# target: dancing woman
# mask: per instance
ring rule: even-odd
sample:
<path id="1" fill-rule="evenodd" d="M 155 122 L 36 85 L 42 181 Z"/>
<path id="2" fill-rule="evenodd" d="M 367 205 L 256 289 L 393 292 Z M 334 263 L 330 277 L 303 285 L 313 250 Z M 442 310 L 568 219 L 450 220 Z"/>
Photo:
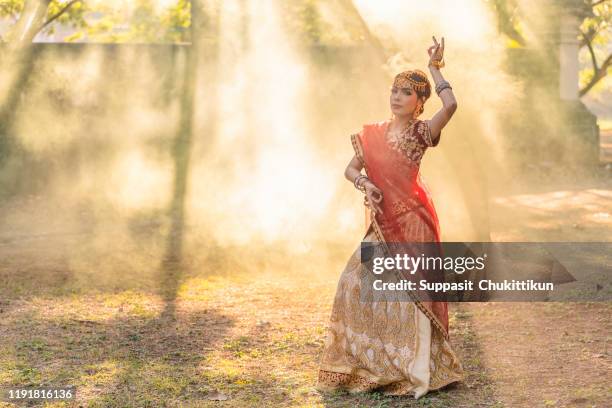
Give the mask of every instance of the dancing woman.
<path id="1" fill-rule="evenodd" d="M 446 302 L 396 301 L 360 302 L 362 278 L 368 272 L 361 262 L 359 247 L 351 257 L 340 278 L 334 301 L 326 342 L 319 371 L 318 388 L 322 390 L 344 389 L 353 392 L 379 390 L 388 395 L 412 394 L 418 398 L 430 391 L 463 379 L 462 366 L 448 342 L 448 311 Z M 350 136 L 355 153 L 345 172 L 345 177 L 364 193 L 370 221 L 363 242 L 441 242 L 438 219 L 428 191 L 419 174 L 420 161 L 426 149 L 438 145 L 442 129 L 448 122 L 458 106 L 449 83 L 445 81 L 440 71 L 443 66 L 444 37 L 439 44 L 434 36 L 434 44 L 428 49 L 430 72 L 435 82 L 435 90 L 444 105 L 430 120 L 419 120 L 424 104 L 431 94 L 431 87 L 426 74 L 418 70 L 402 72 L 395 77 L 391 91 L 390 104 L 393 115 L 391 120 L 365 125 L 360 133 Z"/>

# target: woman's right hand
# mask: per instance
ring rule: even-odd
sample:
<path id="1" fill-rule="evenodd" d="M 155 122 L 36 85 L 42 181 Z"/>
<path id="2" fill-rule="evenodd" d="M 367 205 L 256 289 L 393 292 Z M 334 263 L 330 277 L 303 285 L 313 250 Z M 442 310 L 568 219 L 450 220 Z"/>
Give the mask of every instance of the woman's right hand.
<path id="1" fill-rule="evenodd" d="M 429 46 L 428 53 L 430 58 L 428 66 L 430 67 L 434 67 L 438 69 L 445 66 L 443 58 L 444 56 L 444 37 L 441 38 L 441 43 L 438 43 L 435 37 L 436 36 L 432 36 L 434 43 L 430 48 Z"/>
<path id="2" fill-rule="evenodd" d="M 382 201 L 383 197 L 382 193 L 372 182 L 368 180 L 364 184 L 367 201 L 368 206 L 377 214 L 382 214 L 382 209 L 380 205 Z"/>

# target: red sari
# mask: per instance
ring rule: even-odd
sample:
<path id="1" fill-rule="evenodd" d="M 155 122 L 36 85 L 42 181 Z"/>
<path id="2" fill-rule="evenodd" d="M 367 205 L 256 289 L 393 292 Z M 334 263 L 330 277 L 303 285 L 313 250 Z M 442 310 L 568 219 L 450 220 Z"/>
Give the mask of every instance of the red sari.
<path id="1" fill-rule="evenodd" d="M 426 148 L 438 145 L 439 137 L 433 140 L 427 121 L 417 120 L 411 126 L 400 138 L 389 138 L 387 132 L 390 122 L 388 121 L 365 125 L 360 133 L 352 135 L 351 139 L 355 154 L 364 166 L 367 176 L 383 192 L 383 199 L 381 203 L 382 213 L 373 217 L 367 212 L 369 223 L 368 231 L 372 228 L 380 242 L 414 242 L 427 241 L 440 242 L 440 231 L 438 218 L 429 192 L 420 175 L 420 162 Z M 416 305 L 444 335 L 448 340 L 448 308 L 446 302 L 422 301 L 414 299 Z M 415 229 L 408 225 L 415 218 L 408 215 L 416 213 L 429 228 L 431 232 L 430 238 L 414 233 Z"/>

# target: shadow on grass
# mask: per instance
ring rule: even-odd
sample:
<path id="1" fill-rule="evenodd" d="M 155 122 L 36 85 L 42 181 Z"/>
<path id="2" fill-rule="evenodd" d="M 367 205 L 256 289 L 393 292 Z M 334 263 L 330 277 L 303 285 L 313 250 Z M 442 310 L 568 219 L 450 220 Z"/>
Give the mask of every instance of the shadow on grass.
<path id="1" fill-rule="evenodd" d="M 46 318 L 42 309 L 35 313 L 30 312 L 16 317 L 12 326 L 3 330 L 2 347 L 5 351 L 0 358 L 0 369 L 4 374 L 1 382 L 3 386 L 62 386 L 73 383 L 77 388 L 77 397 L 89 407 L 161 406 L 169 401 L 187 401 L 192 398 L 198 398 L 210 391 L 201 366 L 223 338 L 234 321 L 213 310 L 201 310 L 179 313 L 176 317 L 162 314 L 153 318 L 141 318 L 137 316 L 122 317 L 99 322 L 66 318 Z"/>

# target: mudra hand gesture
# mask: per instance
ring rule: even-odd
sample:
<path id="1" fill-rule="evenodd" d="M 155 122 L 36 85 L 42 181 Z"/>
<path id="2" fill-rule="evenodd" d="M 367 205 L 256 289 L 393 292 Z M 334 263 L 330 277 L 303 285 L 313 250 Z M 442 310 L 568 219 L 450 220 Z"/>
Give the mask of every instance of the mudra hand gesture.
<path id="1" fill-rule="evenodd" d="M 365 193 L 366 195 L 365 204 L 370 208 L 377 214 L 382 214 L 382 208 L 379 206 L 383 198 L 382 193 L 373 183 L 368 180 L 364 183 Z"/>
<path id="2" fill-rule="evenodd" d="M 432 66 L 438 68 L 444 67 L 443 55 L 444 51 L 444 37 L 441 38 L 441 44 L 436 40 L 435 36 L 431 36 L 435 44 L 428 48 L 428 53 L 430 57 L 429 66 Z"/>

